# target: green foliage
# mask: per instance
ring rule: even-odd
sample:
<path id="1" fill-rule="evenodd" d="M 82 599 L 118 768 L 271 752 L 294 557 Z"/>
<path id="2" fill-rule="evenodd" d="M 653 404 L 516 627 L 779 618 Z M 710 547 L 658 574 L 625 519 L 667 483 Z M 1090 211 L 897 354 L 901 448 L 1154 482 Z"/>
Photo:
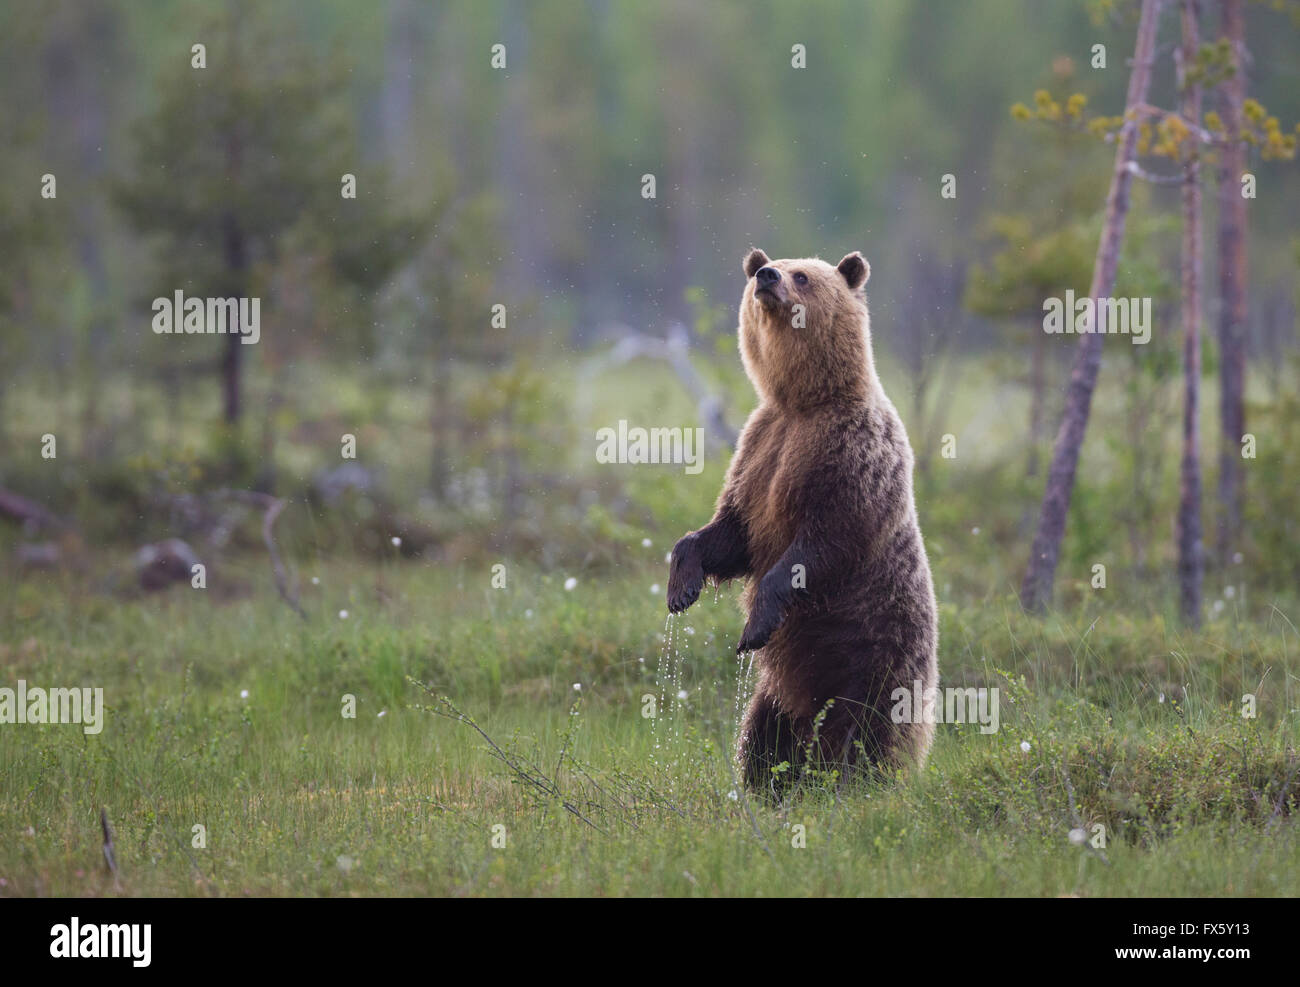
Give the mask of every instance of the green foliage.
<path id="1" fill-rule="evenodd" d="M 1246 489 L 1243 505 L 1246 517 L 1245 528 L 1250 534 L 1249 571 L 1276 585 L 1300 583 L 1300 555 L 1288 548 L 1300 534 L 1300 522 L 1297 518 L 1294 491 L 1288 493 L 1267 481 L 1272 476 L 1295 477 L 1300 466 L 1300 398 L 1289 388 L 1271 404 L 1251 402 L 1247 409 L 1247 426 L 1255 441 L 1256 458 L 1243 460 Z M 1231 454 L 1244 454 L 1245 446 L 1235 442 Z M 1290 361 L 1293 372 L 1300 369 L 1294 356 Z"/>
<path id="2" fill-rule="evenodd" d="M 342 110 L 348 69 L 339 51 L 323 59 L 300 42 L 286 43 L 269 32 L 267 23 L 228 7 L 207 24 L 207 69 L 180 60 L 162 75 L 156 108 L 133 126 L 135 157 L 129 176 L 114 183 L 117 204 L 135 229 L 158 242 L 158 279 L 139 286 L 146 298 L 159 293 L 158 283 L 199 296 L 277 294 L 268 290 L 288 255 L 300 260 L 297 274 L 314 293 L 323 294 L 331 316 L 369 300 L 418 244 L 429 219 L 414 212 L 398 212 L 390 201 L 382 170 L 359 168 L 353 122 Z M 357 199 L 341 196 L 343 175 L 357 176 Z M 330 295 L 329 285 L 347 285 L 350 293 Z M 351 329 L 366 323 L 355 316 Z"/>

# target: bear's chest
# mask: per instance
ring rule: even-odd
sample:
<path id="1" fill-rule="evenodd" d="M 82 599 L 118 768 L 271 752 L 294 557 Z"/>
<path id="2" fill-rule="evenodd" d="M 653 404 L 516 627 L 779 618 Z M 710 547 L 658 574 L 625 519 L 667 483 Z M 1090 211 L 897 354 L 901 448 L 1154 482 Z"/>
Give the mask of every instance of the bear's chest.
<path id="1" fill-rule="evenodd" d="M 806 474 L 811 464 L 819 458 L 814 437 L 805 429 L 777 420 L 747 441 L 744 460 L 738 479 L 738 501 L 749 531 L 751 555 L 760 568 L 774 561 L 788 546 L 796 531 L 805 506 L 802 502 Z"/>

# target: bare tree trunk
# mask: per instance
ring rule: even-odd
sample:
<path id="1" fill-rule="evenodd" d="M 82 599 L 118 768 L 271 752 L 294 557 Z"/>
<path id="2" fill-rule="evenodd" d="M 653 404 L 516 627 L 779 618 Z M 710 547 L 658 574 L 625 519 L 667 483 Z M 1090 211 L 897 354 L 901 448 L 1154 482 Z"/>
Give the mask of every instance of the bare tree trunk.
<path id="1" fill-rule="evenodd" d="M 1034 342 L 1032 353 L 1030 382 L 1031 392 L 1029 431 L 1029 445 L 1026 475 L 1033 478 L 1039 471 L 1039 450 L 1043 428 L 1045 389 L 1046 335 L 1037 323 L 1031 323 L 1030 330 L 1033 334 Z"/>
<path id="2" fill-rule="evenodd" d="M 1194 138 L 1185 164 L 1181 194 L 1183 217 L 1181 253 L 1182 317 L 1184 336 L 1184 401 L 1180 495 L 1175 532 L 1178 551 L 1178 574 L 1180 609 L 1183 619 L 1193 626 L 1200 624 L 1202 583 L 1204 565 L 1201 514 L 1201 474 L 1198 446 L 1199 437 L 1200 329 L 1201 198 L 1198 142 Z M 1179 86 L 1182 91 L 1181 114 L 1185 120 L 1199 123 L 1201 116 L 1201 91 L 1199 83 L 1187 81 L 1186 73 L 1194 63 L 1199 46 L 1199 0 L 1181 0 L 1182 43 L 1178 65 Z"/>
<path id="3" fill-rule="evenodd" d="M 1220 564 L 1227 564 L 1240 544 L 1244 473 L 1240 453 L 1240 441 L 1245 432 L 1244 399 L 1247 259 L 1245 236 L 1248 206 L 1241 192 L 1241 176 L 1245 169 L 1246 153 L 1240 135 L 1246 86 L 1243 0 L 1221 0 L 1221 34 L 1232 46 L 1236 72 L 1219 86 L 1219 113 L 1229 140 L 1221 150 L 1218 174 L 1218 251 L 1220 308 L 1218 326 L 1220 349 L 1220 400 L 1221 442 L 1218 485 L 1219 505 L 1216 546 Z"/>
<path id="4" fill-rule="evenodd" d="M 229 333 L 225 340 L 225 350 L 221 364 L 224 418 L 227 423 L 233 425 L 238 423 L 242 412 L 241 389 L 242 365 L 242 333 L 245 327 L 240 324 L 238 332 Z M 246 293 L 247 254 L 245 240 L 237 218 L 232 214 L 227 214 L 224 235 L 225 263 L 233 294 L 238 297 Z"/>
<path id="5" fill-rule="evenodd" d="M 225 351 L 221 362 L 224 420 L 227 424 L 234 425 L 238 423 L 242 412 L 240 379 L 241 380 L 242 351 L 238 335 L 230 334 L 225 341 Z"/>
<path id="6" fill-rule="evenodd" d="M 1026 610 L 1042 611 L 1049 603 L 1077 467 L 1099 369 L 1103 336 L 1102 332 L 1082 334 L 1073 366 L 1062 421 L 1055 444 L 1037 528 L 1021 590 L 1021 604 Z M 1127 113 L 1146 101 L 1150 81 L 1161 0 L 1143 0 L 1126 102 L 1126 120 L 1120 133 L 1107 203 L 1105 222 L 1099 243 L 1090 290 L 1091 298 L 1108 297 L 1113 289 L 1129 204 L 1132 174 L 1128 166 L 1134 160 L 1138 135 L 1138 123 Z"/>
<path id="7" fill-rule="evenodd" d="M 227 294 L 237 298 L 244 297 L 248 291 L 247 275 L 249 259 L 245 233 L 236 212 L 232 208 L 223 216 L 223 241 L 225 275 L 229 281 Z M 238 424 L 242 413 L 241 387 L 242 373 L 242 332 L 246 327 L 239 325 L 239 332 L 227 334 L 225 342 L 225 350 L 221 363 L 224 421 L 231 426 Z M 242 173 L 243 141 L 240 122 L 234 121 L 226 137 L 226 172 L 232 188 L 238 188 Z M 242 10 L 231 21 L 231 49 L 237 60 L 241 52 L 240 33 Z"/>

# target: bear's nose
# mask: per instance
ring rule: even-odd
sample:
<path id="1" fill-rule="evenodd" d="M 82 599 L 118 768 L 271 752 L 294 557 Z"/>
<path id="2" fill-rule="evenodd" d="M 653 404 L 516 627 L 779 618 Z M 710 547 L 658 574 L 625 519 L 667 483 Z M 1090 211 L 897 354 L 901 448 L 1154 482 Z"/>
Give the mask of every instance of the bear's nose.
<path id="1" fill-rule="evenodd" d="M 756 273 L 756 280 L 759 287 L 768 287 L 780 281 L 780 272 L 775 268 L 771 266 L 766 266 L 759 269 Z"/>

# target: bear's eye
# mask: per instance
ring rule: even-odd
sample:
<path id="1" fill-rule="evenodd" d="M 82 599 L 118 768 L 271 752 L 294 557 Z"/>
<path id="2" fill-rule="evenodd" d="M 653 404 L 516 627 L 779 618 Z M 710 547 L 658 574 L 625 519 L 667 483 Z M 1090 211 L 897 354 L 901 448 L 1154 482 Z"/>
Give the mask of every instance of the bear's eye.
<path id="1" fill-rule="evenodd" d="M 808 280 L 807 276 L 802 272 L 796 272 L 793 276 L 795 283 L 801 286 L 806 285 Z"/>

